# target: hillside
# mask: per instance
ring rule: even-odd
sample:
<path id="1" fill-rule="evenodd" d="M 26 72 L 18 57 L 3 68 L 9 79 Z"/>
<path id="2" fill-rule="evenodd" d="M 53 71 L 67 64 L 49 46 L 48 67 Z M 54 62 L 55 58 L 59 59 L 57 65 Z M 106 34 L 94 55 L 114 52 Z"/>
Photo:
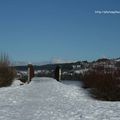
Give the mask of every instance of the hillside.
<path id="1" fill-rule="evenodd" d="M 36 70 L 54 70 L 56 66 L 58 66 L 59 65 L 62 69 L 63 71 L 67 71 L 75 69 L 81 69 L 90 68 L 94 66 L 94 64 L 99 65 L 100 63 L 104 63 L 105 65 L 109 63 L 109 64 L 113 64 L 117 67 L 120 67 L 120 58 L 112 59 L 104 58 L 100 58 L 102 59 L 99 59 L 95 61 L 87 62 L 89 61 L 80 61 L 69 63 L 62 63 L 52 64 L 40 65 L 36 65 L 35 63 L 34 68 Z M 16 70 L 22 71 L 26 71 L 27 69 L 27 65 L 18 65 L 20 66 L 15 66 L 13 67 L 17 69 Z"/>
<path id="2" fill-rule="evenodd" d="M 37 70 L 51 70 L 55 69 L 56 66 L 59 65 L 64 69 L 67 70 L 72 69 L 72 64 L 74 63 L 64 63 L 62 64 L 52 64 L 42 65 L 38 66 L 40 65 L 34 65 L 34 69 Z M 28 70 L 27 69 L 27 65 L 22 65 L 20 66 L 14 66 L 17 70 L 24 71 Z"/>
<path id="3" fill-rule="evenodd" d="M 83 68 L 87 66 L 85 65 L 90 63 L 86 61 L 76 61 L 78 62 L 66 63 L 61 63 L 53 64 L 39 65 L 34 65 L 34 69 L 37 70 L 51 70 L 55 69 L 55 67 L 59 65 L 62 69 L 63 70 L 72 70 L 74 66 L 75 67 L 79 66 Z M 14 66 L 14 68 L 16 68 L 18 70 L 22 71 L 26 71 L 27 69 L 27 65 L 20 65 L 18 66 Z"/>

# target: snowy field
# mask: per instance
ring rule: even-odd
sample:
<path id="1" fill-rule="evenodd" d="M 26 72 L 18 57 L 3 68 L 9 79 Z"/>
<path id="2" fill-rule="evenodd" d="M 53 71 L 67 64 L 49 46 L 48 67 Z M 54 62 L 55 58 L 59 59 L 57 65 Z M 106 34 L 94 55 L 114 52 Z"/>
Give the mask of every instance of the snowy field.
<path id="1" fill-rule="evenodd" d="M 94 100 L 93 99 L 89 97 L 87 92 L 81 88 L 80 83 L 76 82 L 70 81 L 57 82 L 57 81 L 51 78 L 34 78 L 32 82 L 29 84 L 25 84 L 21 86 L 20 87 L 17 81 L 10 87 L 4 88 L 0 88 L 0 120 L 120 120 L 120 102 L 106 102 Z"/>

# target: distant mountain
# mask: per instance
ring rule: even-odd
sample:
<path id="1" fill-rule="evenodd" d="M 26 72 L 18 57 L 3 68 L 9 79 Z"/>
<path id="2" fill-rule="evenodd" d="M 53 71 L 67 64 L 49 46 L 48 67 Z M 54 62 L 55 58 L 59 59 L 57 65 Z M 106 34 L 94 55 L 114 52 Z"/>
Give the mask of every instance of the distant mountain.
<path id="1" fill-rule="evenodd" d="M 63 59 L 59 59 L 57 58 L 57 59 L 55 58 L 55 59 L 51 60 L 51 64 L 62 64 L 62 63 L 72 63 L 73 61 L 70 60 L 63 60 Z M 74 62 L 75 62 L 75 61 Z"/>
<path id="2" fill-rule="evenodd" d="M 119 66 L 120 66 L 120 65 L 118 65 L 120 61 L 120 58 L 112 59 L 103 58 L 99 59 L 93 62 L 84 61 L 70 62 L 66 61 L 68 62 L 62 61 L 51 61 L 41 62 L 37 62 L 31 63 L 34 65 L 34 69 L 37 70 L 54 70 L 58 64 L 62 69 L 63 71 L 66 70 L 64 71 L 68 70 L 67 71 L 74 69 L 83 69 L 88 68 L 94 64 L 92 63 L 106 62 L 115 60 L 113 61 L 117 61 L 116 65 Z M 23 71 L 27 70 L 27 67 L 28 63 L 26 62 L 16 62 L 15 64 L 14 62 L 14 66 L 17 70 L 21 70 Z"/>
<path id="3" fill-rule="evenodd" d="M 15 61 L 11 64 L 14 66 L 25 66 L 29 64 L 30 63 L 34 65 L 43 65 L 50 64 L 52 63 L 47 61 L 41 62 L 27 62 L 19 61 Z"/>
<path id="4" fill-rule="evenodd" d="M 64 63 L 53 63 L 47 62 L 49 63 L 45 62 L 47 63 L 43 63 L 37 64 L 39 63 L 35 64 L 37 63 L 31 63 L 34 65 L 34 69 L 37 70 L 53 70 L 57 67 L 55 66 L 59 66 L 57 65 L 61 66 L 62 69 L 65 70 L 72 70 L 74 64 L 75 65 L 79 64 L 82 62 L 78 62 Z M 18 70 L 22 71 L 26 71 L 27 69 L 27 64 L 22 64 L 24 65 L 20 64 L 16 64 L 16 66 L 14 63 L 14 67 Z M 42 64 L 43 64 L 43 65 L 42 66 Z"/>
<path id="5" fill-rule="evenodd" d="M 14 66 L 25 66 L 29 64 L 30 63 L 34 65 L 41 66 L 42 65 L 55 64 L 60 64 L 67 63 L 71 63 L 73 61 L 67 60 L 57 59 L 53 59 L 49 61 L 35 62 L 31 62 L 19 61 L 15 61 L 11 64 Z"/>
<path id="6" fill-rule="evenodd" d="M 111 60 L 107 58 L 102 58 L 100 59 L 99 59 L 95 62 L 106 62 Z"/>
<path id="7" fill-rule="evenodd" d="M 12 64 L 14 66 L 24 66 L 28 64 L 27 62 L 21 61 L 13 61 Z"/>
<path id="8" fill-rule="evenodd" d="M 116 58 L 115 61 L 120 61 L 120 57 L 118 58 Z"/>

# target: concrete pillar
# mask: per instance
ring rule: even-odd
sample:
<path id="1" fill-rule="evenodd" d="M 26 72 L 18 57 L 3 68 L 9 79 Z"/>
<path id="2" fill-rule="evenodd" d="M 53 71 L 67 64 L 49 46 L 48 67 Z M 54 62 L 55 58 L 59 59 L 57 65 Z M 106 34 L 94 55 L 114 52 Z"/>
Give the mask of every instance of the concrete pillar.
<path id="1" fill-rule="evenodd" d="M 28 84 L 34 76 L 34 68 L 32 64 L 28 64 Z"/>
<path id="2" fill-rule="evenodd" d="M 54 75 L 56 80 L 59 81 L 61 80 L 61 70 L 60 66 L 57 66 L 55 70 L 55 74 Z"/>

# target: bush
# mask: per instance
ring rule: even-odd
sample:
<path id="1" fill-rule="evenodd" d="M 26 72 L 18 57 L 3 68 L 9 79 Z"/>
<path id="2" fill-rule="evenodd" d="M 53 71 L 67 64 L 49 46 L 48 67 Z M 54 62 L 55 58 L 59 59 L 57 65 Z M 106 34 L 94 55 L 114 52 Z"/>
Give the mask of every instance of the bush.
<path id="1" fill-rule="evenodd" d="M 84 88 L 90 88 L 90 92 L 92 97 L 102 100 L 112 101 L 116 101 L 120 100 L 120 74 L 116 71 L 115 73 L 115 71 L 110 73 L 106 73 L 97 71 L 89 71 L 89 72 L 85 74 L 83 82 Z"/>
<path id="2" fill-rule="evenodd" d="M 0 59 L 0 87 L 4 87 L 9 86 L 11 85 L 13 81 L 16 76 L 16 72 L 14 68 L 10 67 L 10 62 L 8 56 L 5 54 L 1 54 Z"/>

